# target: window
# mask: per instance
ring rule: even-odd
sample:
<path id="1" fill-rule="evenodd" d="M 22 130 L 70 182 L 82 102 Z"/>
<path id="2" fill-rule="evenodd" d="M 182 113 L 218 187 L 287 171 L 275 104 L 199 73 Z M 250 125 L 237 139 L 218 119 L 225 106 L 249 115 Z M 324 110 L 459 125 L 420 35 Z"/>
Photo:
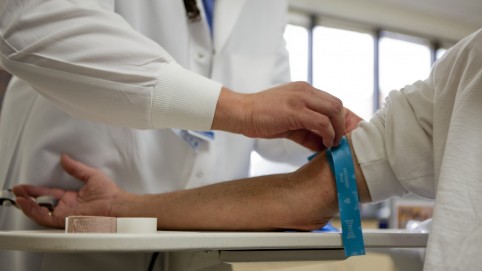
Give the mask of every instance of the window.
<path id="1" fill-rule="evenodd" d="M 318 88 L 331 94 L 341 99 L 345 106 L 363 118 L 367 120 L 373 115 L 374 108 L 373 104 L 374 74 L 374 38 L 371 34 L 321 26 L 314 27 L 313 40 L 313 85 Z"/>
<path id="2" fill-rule="evenodd" d="M 406 84 L 411 84 L 418 80 L 423 80 L 427 78 L 430 72 L 431 64 L 431 51 L 427 40 L 421 40 L 414 37 L 410 37 L 388 33 L 382 36 L 379 41 L 380 81 L 380 101 L 383 102 L 390 91 L 402 89 Z"/>
<path id="3" fill-rule="evenodd" d="M 290 56 L 291 80 L 296 81 L 307 81 L 311 78 L 314 86 L 341 99 L 346 107 L 350 109 L 363 118 L 369 120 L 373 114 L 382 104 L 388 94 L 392 90 L 398 90 L 418 80 L 422 80 L 428 77 L 432 63 L 432 57 L 439 59 L 450 45 L 445 44 L 434 52 L 428 39 L 390 32 L 382 31 L 380 35 L 375 35 L 375 30 L 361 26 L 339 20 L 315 17 L 311 17 L 307 14 L 293 13 L 289 20 L 294 23 L 286 27 L 284 35 Z M 297 168 L 287 164 L 271 162 L 253 152 L 251 156 L 251 176 L 291 171 Z M 314 22 L 324 23 L 312 27 L 308 27 Z M 374 62 L 378 55 L 378 63 Z"/>

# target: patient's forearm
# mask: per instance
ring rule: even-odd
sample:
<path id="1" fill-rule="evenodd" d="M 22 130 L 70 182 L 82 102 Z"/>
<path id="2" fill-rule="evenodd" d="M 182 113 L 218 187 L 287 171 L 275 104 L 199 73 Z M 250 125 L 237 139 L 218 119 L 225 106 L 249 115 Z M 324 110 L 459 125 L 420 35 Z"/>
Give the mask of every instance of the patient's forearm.
<path id="1" fill-rule="evenodd" d="M 318 188 L 324 185 L 324 180 L 320 178 L 313 179 L 299 178 L 296 173 L 291 174 L 273 175 L 227 182 L 199 188 L 158 195 L 131 196 L 133 200 L 127 201 L 121 199 L 119 203 L 113 205 L 119 207 L 120 214 L 112 213 L 117 216 L 153 216 L 158 217 L 158 229 L 239 230 L 256 230 L 299 229 L 308 230 L 318 228 L 325 224 L 331 216 L 336 213 L 336 205 L 332 205 L 333 199 L 328 197 L 333 193 L 328 193 Z M 331 186 L 328 181 L 326 186 Z"/>
<path id="2" fill-rule="evenodd" d="M 221 183 L 199 188 L 154 195 L 138 195 L 126 194 L 116 200 L 113 205 L 112 216 L 139 216 L 158 217 L 158 229 L 207 230 L 266 230 L 289 229 L 310 230 L 322 227 L 338 212 L 337 197 L 334 179 L 323 152 L 305 166 L 293 173 L 263 176 Z M 368 190 L 359 166 L 355 164 L 360 198 L 362 202 L 370 201 Z"/>

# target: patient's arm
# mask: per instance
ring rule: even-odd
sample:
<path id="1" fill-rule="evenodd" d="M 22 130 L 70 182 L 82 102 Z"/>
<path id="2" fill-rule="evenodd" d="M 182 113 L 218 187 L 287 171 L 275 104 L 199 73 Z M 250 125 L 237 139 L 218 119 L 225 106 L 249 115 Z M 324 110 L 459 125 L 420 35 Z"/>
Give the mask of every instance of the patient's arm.
<path id="1" fill-rule="evenodd" d="M 62 165 L 67 172 L 86 184 L 80 191 L 68 191 L 23 185 L 14 188 L 14 192 L 17 196 L 17 203 L 25 214 L 41 225 L 57 227 L 64 227 L 65 217 L 71 215 L 92 215 L 126 217 L 158 217 L 158 229 L 199 230 L 268 230 L 287 229 L 310 230 L 319 228 L 326 224 L 338 211 L 335 183 L 324 154 L 323 152 L 303 167 L 293 173 L 263 176 L 226 182 L 198 188 L 154 195 L 137 195 L 121 190 L 107 177 L 99 171 L 67 157 L 62 157 Z M 58 204 L 50 217 L 47 209 L 36 205 L 29 197 L 48 194 L 60 199 Z M 360 198 L 362 202 L 370 202 L 370 196 L 365 182 L 357 163 L 355 163 Z"/>

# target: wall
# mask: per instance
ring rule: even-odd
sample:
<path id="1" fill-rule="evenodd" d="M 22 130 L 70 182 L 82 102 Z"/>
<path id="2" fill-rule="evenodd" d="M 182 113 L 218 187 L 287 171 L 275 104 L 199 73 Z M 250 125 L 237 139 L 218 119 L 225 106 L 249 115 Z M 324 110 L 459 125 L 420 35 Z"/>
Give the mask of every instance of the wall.
<path id="1" fill-rule="evenodd" d="M 290 7 L 295 10 L 314 12 L 327 16 L 365 24 L 374 28 L 382 27 L 386 29 L 404 33 L 424 36 L 430 38 L 435 38 L 445 40 L 449 42 L 457 41 L 467 35 L 473 32 L 482 26 L 479 20 L 462 20 L 450 15 L 426 9 L 417 9 L 409 5 L 403 6 L 399 2 L 395 1 L 366 0 L 362 1 L 356 0 L 290 0 Z M 482 1 L 479 8 L 482 10 Z M 437 10 L 441 10 L 440 5 Z"/>

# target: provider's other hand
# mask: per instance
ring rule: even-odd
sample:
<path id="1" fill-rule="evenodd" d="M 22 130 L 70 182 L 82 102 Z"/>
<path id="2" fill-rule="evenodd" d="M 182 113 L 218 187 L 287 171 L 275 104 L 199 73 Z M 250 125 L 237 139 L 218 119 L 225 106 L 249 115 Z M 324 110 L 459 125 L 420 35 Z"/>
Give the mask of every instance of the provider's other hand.
<path id="1" fill-rule="evenodd" d="M 85 215 L 110 216 L 112 200 L 124 193 L 119 187 L 100 171 L 87 166 L 64 155 L 61 157 L 61 164 L 64 170 L 74 177 L 86 184 L 78 191 L 70 191 L 54 188 L 50 188 L 27 185 L 20 185 L 13 188 L 13 191 L 16 196 L 16 203 L 26 215 L 40 225 L 51 227 L 63 228 L 65 224 L 65 217 L 73 215 Z M 49 195 L 58 199 L 58 203 L 54 210 L 50 213 L 48 209 L 40 206 L 34 202 L 31 198 L 43 195 Z"/>

